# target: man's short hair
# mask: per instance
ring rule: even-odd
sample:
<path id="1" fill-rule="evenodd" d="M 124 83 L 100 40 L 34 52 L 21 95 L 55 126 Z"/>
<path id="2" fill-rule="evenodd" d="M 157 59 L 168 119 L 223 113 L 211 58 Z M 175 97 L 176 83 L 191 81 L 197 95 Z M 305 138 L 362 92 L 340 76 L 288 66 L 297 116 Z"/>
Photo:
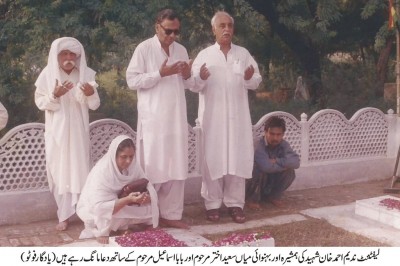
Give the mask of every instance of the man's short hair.
<path id="1" fill-rule="evenodd" d="M 284 119 L 276 116 L 271 116 L 273 117 L 268 118 L 266 122 L 265 123 L 264 130 L 266 131 L 270 128 L 282 128 L 283 132 L 287 131 L 286 130 L 286 123 Z"/>
<path id="2" fill-rule="evenodd" d="M 165 10 L 161 10 L 157 15 L 156 19 L 156 23 L 158 24 L 162 22 L 166 19 L 169 20 L 173 20 L 178 19 L 179 22 L 181 20 L 179 16 L 174 10 L 170 9 L 163 9 Z"/>
<path id="3" fill-rule="evenodd" d="M 211 20 L 211 26 L 214 27 L 215 25 L 214 26 L 216 18 L 221 15 L 225 15 L 229 17 L 231 20 L 232 24 L 234 24 L 234 20 L 232 16 L 228 13 L 224 11 L 217 11 L 214 15 Z"/>

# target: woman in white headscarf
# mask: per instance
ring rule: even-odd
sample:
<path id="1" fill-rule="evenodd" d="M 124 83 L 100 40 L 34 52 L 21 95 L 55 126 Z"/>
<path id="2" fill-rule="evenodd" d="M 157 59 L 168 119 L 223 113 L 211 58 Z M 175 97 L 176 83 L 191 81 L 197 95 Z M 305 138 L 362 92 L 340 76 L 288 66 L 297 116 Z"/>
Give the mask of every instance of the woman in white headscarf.
<path id="1" fill-rule="evenodd" d="M 136 158 L 135 153 L 135 147 L 132 139 L 127 136 L 122 135 L 115 138 L 111 143 L 108 151 L 97 163 L 90 172 L 86 183 L 80 197 L 77 207 L 77 214 L 84 222 L 85 228 L 81 233 L 80 238 L 89 238 L 96 237 L 98 242 L 102 244 L 108 244 L 109 232 L 114 231 L 127 229 L 130 224 L 142 224 L 158 226 L 158 218 L 157 195 L 153 187 L 149 182 L 147 185 L 147 191 L 143 193 L 138 192 L 134 192 L 125 197 L 118 198 L 118 195 L 123 187 L 129 183 L 140 178 L 145 178 L 147 179 Z"/>

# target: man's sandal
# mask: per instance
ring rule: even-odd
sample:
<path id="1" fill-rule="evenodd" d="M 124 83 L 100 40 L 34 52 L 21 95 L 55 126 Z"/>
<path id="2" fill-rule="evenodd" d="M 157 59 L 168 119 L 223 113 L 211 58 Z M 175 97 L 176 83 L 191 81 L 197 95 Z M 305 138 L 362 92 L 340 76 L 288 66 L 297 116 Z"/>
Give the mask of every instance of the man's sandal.
<path id="1" fill-rule="evenodd" d="M 244 213 L 242 209 L 243 208 L 237 207 L 228 207 L 229 213 L 233 221 L 237 223 L 244 223 L 246 220 L 245 214 Z"/>
<path id="2" fill-rule="evenodd" d="M 209 209 L 211 210 L 206 210 L 207 221 L 208 220 L 214 222 L 219 221 L 220 218 L 219 209 Z"/>

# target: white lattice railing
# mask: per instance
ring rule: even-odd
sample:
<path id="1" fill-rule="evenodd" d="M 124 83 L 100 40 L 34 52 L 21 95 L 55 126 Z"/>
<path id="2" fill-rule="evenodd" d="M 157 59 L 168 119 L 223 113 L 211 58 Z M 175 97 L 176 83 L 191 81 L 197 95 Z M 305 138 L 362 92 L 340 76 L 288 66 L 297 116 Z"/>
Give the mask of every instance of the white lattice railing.
<path id="1" fill-rule="evenodd" d="M 328 109 L 317 112 L 307 121 L 307 115 L 303 114 L 300 121 L 289 113 L 277 111 L 264 115 L 253 127 L 254 141 L 263 135 L 265 121 L 270 117 L 275 115 L 285 119 L 287 127 L 285 138 L 291 144 L 293 148 L 301 157 L 301 166 L 312 164 L 325 163 L 332 161 L 344 160 L 394 157 L 396 152 L 395 147 L 398 143 L 396 139 L 397 116 L 390 109 L 387 115 L 375 108 L 364 108 L 355 113 L 351 119 L 347 120 L 341 112 Z M 29 123 L 11 129 L 0 141 L 0 192 L 43 190 L 48 189 L 45 164 L 44 129 L 44 124 L 36 123 Z M 126 134 L 136 140 L 136 132 L 123 122 L 112 119 L 101 119 L 90 124 L 91 158 L 92 165 L 105 154 L 112 139 L 117 135 Z M 201 161 L 202 155 L 200 139 L 200 131 L 198 126 L 193 128 L 189 125 L 188 152 L 188 177 L 201 176 Z"/>
<path id="2" fill-rule="evenodd" d="M 335 110 L 324 110 L 317 113 L 309 119 L 309 162 L 343 159 L 378 156 L 386 156 L 389 130 L 389 125 L 388 120 L 382 112 L 377 109 L 370 108 L 361 110 L 354 114 L 350 120 L 346 119 L 343 114 Z"/>

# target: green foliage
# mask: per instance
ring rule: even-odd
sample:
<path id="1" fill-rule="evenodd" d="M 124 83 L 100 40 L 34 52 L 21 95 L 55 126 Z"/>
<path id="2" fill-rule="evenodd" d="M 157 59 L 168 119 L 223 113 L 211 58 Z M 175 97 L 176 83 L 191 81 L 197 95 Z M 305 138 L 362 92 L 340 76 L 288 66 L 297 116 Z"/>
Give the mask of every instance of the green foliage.
<path id="1" fill-rule="evenodd" d="M 277 5 L 276 8 L 279 13 L 279 19 L 280 23 L 286 26 L 289 30 L 293 30 L 298 32 L 306 38 L 316 44 L 325 42 L 337 34 L 331 26 L 341 18 L 341 14 L 338 6 L 338 2 L 330 0 L 310 1 L 302 1 L 286 0 L 284 1 L 277 1 Z"/>
<path id="2" fill-rule="evenodd" d="M 263 116 L 271 112 L 278 111 L 282 111 L 287 112 L 295 116 L 299 120 L 302 113 L 309 115 L 314 113 L 319 110 L 311 105 L 307 102 L 303 101 L 294 101 L 293 99 L 289 99 L 289 101 L 283 103 L 279 103 L 272 100 L 261 100 L 254 97 L 249 97 L 250 101 L 250 110 L 252 122 L 253 125 L 257 123 Z"/>
<path id="3" fill-rule="evenodd" d="M 388 7 L 388 1 L 376 0 L 368 0 L 362 9 L 361 16 L 362 19 L 367 19 L 373 16 L 378 12 L 386 11 Z"/>
<path id="4" fill-rule="evenodd" d="M 375 100 L 372 92 L 376 83 L 374 71 L 378 53 L 386 43 L 388 36 L 393 36 L 393 31 L 387 30 L 387 1 L 375 0 L 344 1 L 340 0 L 234 0 L 189 0 L 185 1 L 169 0 L 38 0 L 34 1 L 20 0 L 0 0 L 0 100 L 6 107 L 10 115 L 8 129 L 25 122 L 43 121 L 43 112 L 39 111 L 34 103 L 35 80 L 46 63 L 51 41 L 62 36 L 72 36 L 81 41 L 85 48 L 89 66 L 97 71 L 101 104 L 100 109 L 91 114 L 91 119 L 110 117 L 122 120 L 136 129 L 136 93 L 127 89 L 124 73 L 134 50 L 140 42 L 154 35 L 154 18 L 161 8 L 172 7 L 182 15 L 182 33 L 179 40 L 188 50 L 191 58 L 195 58 L 200 50 L 215 42 L 210 23 L 211 16 L 218 10 L 226 10 L 235 17 L 235 31 L 234 42 L 247 48 L 256 59 L 263 75 L 261 90 L 273 90 L 280 87 L 294 88 L 297 76 L 311 73 L 306 67 L 312 65 L 311 70 L 321 67 L 311 79 L 318 78 L 319 71 L 329 107 L 351 114 L 354 109 L 372 105 L 386 106 L 381 100 Z M 309 113 L 317 110 L 305 103 L 290 101 L 284 105 L 271 102 L 266 103 L 256 99 L 254 95 L 250 97 L 253 119 L 270 111 L 285 110 L 299 116 L 301 112 Z M 353 66 L 345 65 L 335 65 L 325 60 L 329 55 L 339 51 L 363 58 L 363 63 L 357 63 Z M 193 126 L 197 115 L 198 95 L 187 91 L 186 95 L 188 106 L 188 120 Z M 253 7 L 254 2 L 262 6 L 273 6 L 270 10 L 277 17 L 278 29 L 284 29 L 284 34 L 280 33 L 266 17 Z M 309 63 L 314 60 L 319 60 L 315 66 Z"/>
<path id="5" fill-rule="evenodd" d="M 328 108 L 339 110 L 345 114 L 349 118 L 358 110 L 364 107 L 375 107 L 386 113 L 389 109 L 396 109 L 394 101 L 385 102 L 382 97 L 375 97 L 375 87 L 379 85 L 375 75 L 376 71 L 374 64 L 367 64 L 356 60 L 350 63 L 346 63 L 334 64 L 329 61 L 325 61 L 323 75 L 324 83 L 328 92 Z"/>
<path id="6" fill-rule="evenodd" d="M 361 61 L 356 60 L 348 62 L 338 63 L 333 63 L 328 60 L 324 60 L 323 75 L 323 82 L 328 95 L 327 100 L 327 108 L 337 110 L 343 113 L 349 119 L 353 116 L 355 112 L 364 107 L 374 107 L 379 109 L 385 113 L 390 109 L 396 110 L 395 99 L 386 101 L 381 97 L 376 97 L 374 91 L 377 82 L 375 73 L 376 71 L 374 64 L 367 64 Z M 264 115 L 273 111 L 284 111 L 293 114 L 296 118 L 300 120 L 300 115 L 303 113 L 307 114 L 309 119 L 319 109 L 305 101 L 296 101 L 291 97 L 285 103 L 278 103 L 272 100 L 265 100 L 257 99 L 254 94 L 250 94 L 250 101 L 252 121 L 254 125 Z M 293 80 L 288 87 L 294 90 L 296 82 Z"/>
<path id="7" fill-rule="evenodd" d="M 120 86 L 119 84 L 119 80 L 124 79 L 125 81 L 125 77 L 120 75 L 117 71 L 113 70 L 112 71 L 101 73 L 103 74 L 98 75 L 98 79 L 99 87 L 98 91 L 101 99 L 101 104 L 99 108 L 95 113 L 91 113 L 91 120 L 95 120 L 101 118 L 112 118 L 117 119 L 124 122 L 128 124 L 131 128 L 136 129 L 137 121 L 137 93 L 133 91 Z"/>
<path id="8" fill-rule="evenodd" d="M 11 128 L 19 124 L 36 121 L 43 121 L 43 115 L 34 104 L 34 83 L 41 70 L 45 65 L 51 42 L 55 39 L 62 36 L 72 36 L 81 41 L 84 46 L 88 61 L 88 65 L 100 73 L 114 68 L 122 72 L 127 65 L 135 47 L 139 41 L 153 34 L 152 22 L 147 16 L 146 12 L 140 12 L 144 6 L 154 10 L 157 6 L 153 1 L 100 1 L 96 0 L 86 1 L 71 0 L 65 1 L 29 1 L 18 0 L 0 2 L 0 74 L 0 96 L 10 115 L 9 122 L 7 128 Z M 108 110 L 107 115 L 126 118 L 122 113 L 126 111 L 131 111 L 129 106 L 113 111 L 111 106 L 126 101 L 131 97 L 118 97 L 115 87 L 111 86 L 109 92 L 100 94 L 105 97 L 101 102 L 106 105 L 100 109 Z M 120 88 L 126 88 L 126 83 L 118 79 L 114 81 Z M 115 102 L 108 103 L 109 98 Z"/>

